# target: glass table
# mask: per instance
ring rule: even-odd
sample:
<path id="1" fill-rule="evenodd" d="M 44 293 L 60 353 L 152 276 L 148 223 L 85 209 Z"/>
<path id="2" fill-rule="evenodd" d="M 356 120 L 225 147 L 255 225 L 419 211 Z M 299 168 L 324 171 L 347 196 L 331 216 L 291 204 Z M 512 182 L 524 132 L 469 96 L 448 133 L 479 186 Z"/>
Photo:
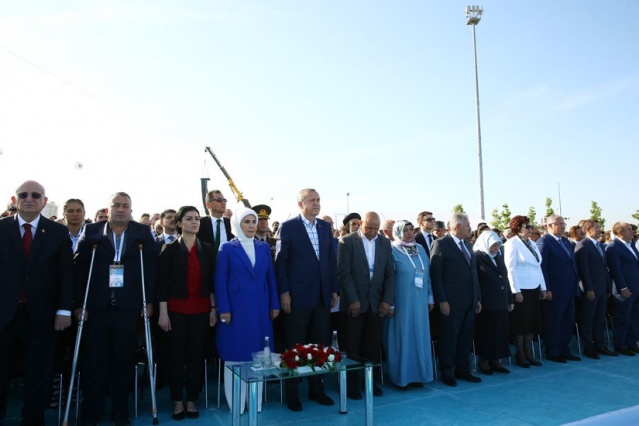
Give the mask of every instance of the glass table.
<path id="1" fill-rule="evenodd" d="M 240 394 L 241 382 L 247 383 L 249 393 L 248 397 L 249 405 L 249 425 L 254 426 L 258 424 L 257 415 L 258 383 L 285 380 L 293 378 L 301 378 L 310 376 L 335 373 L 339 375 L 339 385 L 340 391 L 339 414 L 347 414 L 347 383 L 346 376 L 348 371 L 364 369 L 365 373 L 365 420 L 367 426 L 373 426 L 373 409 L 372 374 L 373 368 L 380 365 L 360 358 L 342 356 L 342 361 L 335 364 L 335 369 L 329 370 L 315 367 L 315 371 L 302 372 L 283 369 L 278 367 L 253 369 L 253 362 L 248 362 L 225 366 L 233 372 L 232 426 L 240 426 Z"/>

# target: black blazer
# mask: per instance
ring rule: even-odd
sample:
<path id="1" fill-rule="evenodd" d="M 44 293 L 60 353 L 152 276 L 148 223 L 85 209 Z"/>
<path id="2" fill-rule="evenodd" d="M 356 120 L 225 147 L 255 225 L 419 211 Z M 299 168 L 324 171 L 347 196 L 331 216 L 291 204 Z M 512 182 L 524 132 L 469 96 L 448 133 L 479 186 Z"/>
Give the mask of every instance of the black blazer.
<path id="1" fill-rule="evenodd" d="M 579 278 L 583 286 L 583 292 L 594 291 L 596 295 L 604 295 L 610 292 L 610 277 L 606 262 L 606 254 L 602 247 L 603 256 L 600 254 L 595 245 L 589 238 L 585 238 L 576 244 L 575 254 Z"/>
<path id="2" fill-rule="evenodd" d="M 427 255 L 430 257 L 430 251 L 424 235 L 421 231 L 415 238 L 415 242 L 420 244 L 424 249 L 425 250 Z M 436 239 L 438 238 L 436 236 L 431 234 L 433 238 L 433 245 Z"/>
<path id="3" fill-rule="evenodd" d="M 450 234 L 435 241 L 432 246 L 430 273 L 435 303 L 449 302 L 451 311 L 459 310 L 475 309 L 480 298 L 480 293 L 477 272 L 477 260 L 468 242 L 464 241 L 465 246 L 471 258 L 471 265 L 468 264 L 464 255 Z"/>
<path id="4" fill-rule="evenodd" d="M 212 247 L 213 245 L 213 239 L 212 216 L 206 216 L 200 219 L 200 228 L 198 232 L 197 237 L 199 240 L 208 244 Z M 222 218 L 226 231 L 228 241 L 234 238 L 231 228 L 230 219 L 226 218 Z M 222 244 L 225 241 L 221 241 Z"/>
<path id="5" fill-rule="evenodd" d="M 57 310 L 72 310 L 73 285 L 72 248 L 67 227 L 49 220 L 42 216 L 34 233 L 29 259 L 25 259 L 17 214 L 0 220 L 0 285 L 2 292 L 0 299 L 0 332 L 4 329 L 16 313 L 23 288 L 26 293 L 29 315 L 34 327 L 52 327 Z"/>
<path id="6" fill-rule="evenodd" d="M 507 310 L 509 305 L 513 304 L 513 297 L 507 275 L 507 270 L 502 256 L 499 254 L 495 257 L 496 265 L 491 259 L 489 255 L 484 252 L 476 251 L 475 254 L 477 258 L 477 270 L 478 274 L 482 305 L 482 310 L 488 310 L 492 311 L 501 310 Z"/>
<path id="7" fill-rule="evenodd" d="M 159 302 L 165 302 L 169 299 L 186 299 L 188 295 L 187 285 L 188 255 L 187 249 L 181 238 L 176 241 L 164 245 L 159 257 L 158 268 L 158 284 L 157 297 Z M 209 244 L 196 240 L 197 253 L 200 262 L 202 286 L 202 296 L 208 296 L 214 292 L 213 285 L 213 269 L 211 266 L 211 247 Z"/>
<path id="8" fill-rule="evenodd" d="M 75 255 L 75 298 L 74 303 L 76 308 L 82 307 L 89 273 L 93 246 L 96 246 L 95 258 L 91 277 L 87 307 L 89 311 L 101 311 L 109 306 L 112 292 L 114 292 L 118 309 L 127 312 L 142 309 L 142 275 L 140 253 L 140 244 L 142 244 L 142 256 L 144 264 L 144 273 L 147 304 L 154 303 L 156 295 L 157 253 L 154 239 L 147 225 L 143 225 L 134 221 L 129 222 L 125 235 L 124 251 L 121 256 L 121 263 L 124 267 L 124 287 L 113 289 L 109 288 L 109 268 L 114 262 L 115 251 L 113 240 L 107 233 L 108 221 L 85 225 L 85 230 L 78 243 Z"/>

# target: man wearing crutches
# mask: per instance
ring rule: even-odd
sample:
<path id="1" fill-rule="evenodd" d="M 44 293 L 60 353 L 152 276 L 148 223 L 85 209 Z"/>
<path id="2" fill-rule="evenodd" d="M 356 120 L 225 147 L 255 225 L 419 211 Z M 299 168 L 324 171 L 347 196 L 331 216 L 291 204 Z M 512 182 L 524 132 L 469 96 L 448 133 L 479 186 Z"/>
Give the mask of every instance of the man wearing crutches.
<path id="1" fill-rule="evenodd" d="M 4 218 L 0 222 L 0 289 L 2 296 L 0 300 L 0 424 L 5 416 L 7 372 L 9 361 L 17 342 L 22 342 L 24 371 L 24 405 L 22 411 L 21 425 L 44 425 L 44 414 L 50 400 L 53 366 L 57 336 L 55 332 L 66 329 L 71 324 L 72 292 L 72 250 L 66 227 L 47 219 L 40 214 L 47 201 L 44 188 L 38 182 L 28 181 L 19 186 L 12 198 L 12 204 L 17 207 L 17 214 Z"/>
<path id="2" fill-rule="evenodd" d="M 83 299 L 87 295 L 83 344 L 84 366 L 82 378 L 83 397 L 81 419 L 83 425 L 95 425 L 100 423 L 108 390 L 112 400 L 111 420 L 116 426 L 129 425 L 128 395 L 130 386 L 134 379 L 135 352 L 143 300 L 147 300 L 146 316 L 151 317 L 156 285 L 157 255 L 154 240 L 147 226 L 131 220 L 132 209 L 130 196 L 121 191 L 111 196 L 107 222 L 88 224 L 78 244 L 75 257 L 75 315 L 80 318 Z M 95 245 L 95 255 L 90 279 L 91 251 Z"/>

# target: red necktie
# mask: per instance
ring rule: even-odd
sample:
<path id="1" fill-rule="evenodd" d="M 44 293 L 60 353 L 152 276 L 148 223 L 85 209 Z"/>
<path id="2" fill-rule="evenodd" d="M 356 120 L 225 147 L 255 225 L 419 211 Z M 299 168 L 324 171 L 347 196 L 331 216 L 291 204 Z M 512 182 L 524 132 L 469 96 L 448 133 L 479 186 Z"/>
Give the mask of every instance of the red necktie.
<path id="1" fill-rule="evenodd" d="M 22 236 L 22 241 L 24 253 L 26 258 L 28 258 L 30 254 L 33 238 L 31 230 L 32 226 L 31 224 L 25 223 L 23 226 L 25 231 L 23 237 Z"/>

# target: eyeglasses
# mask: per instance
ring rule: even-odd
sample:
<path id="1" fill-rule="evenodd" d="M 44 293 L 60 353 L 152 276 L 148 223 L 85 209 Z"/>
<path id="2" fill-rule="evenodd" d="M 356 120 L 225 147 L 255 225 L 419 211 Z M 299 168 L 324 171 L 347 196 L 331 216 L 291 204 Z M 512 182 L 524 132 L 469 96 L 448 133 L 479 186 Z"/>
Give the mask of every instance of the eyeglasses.
<path id="1" fill-rule="evenodd" d="M 220 202 L 225 202 L 223 203 L 227 202 L 227 199 L 225 198 L 212 198 L 211 201 Z"/>
<path id="2" fill-rule="evenodd" d="M 551 223 L 548 225 L 559 226 L 566 226 L 566 223 L 558 223 L 554 222 L 556 223 Z"/>
<path id="3" fill-rule="evenodd" d="M 533 226 L 528 224 L 529 225 L 523 225 L 522 227 L 526 229 L 531 230 L 533 229 Z"/>
<path id="4" fill-rule="evenodd" d="M 432 217 L 428 218 L 425 218 L 424 221 L 430 222 L 434 222 L 436 219 Z"/>
<path id="5" fill-rule="evenodd" d="M 37 192 L 21 192 L 17 194 L 17 195 L 19 199 L 26 199 L 30 194 L 32 199 L 40 199 L 42 196 L 42 194 Z"/>

